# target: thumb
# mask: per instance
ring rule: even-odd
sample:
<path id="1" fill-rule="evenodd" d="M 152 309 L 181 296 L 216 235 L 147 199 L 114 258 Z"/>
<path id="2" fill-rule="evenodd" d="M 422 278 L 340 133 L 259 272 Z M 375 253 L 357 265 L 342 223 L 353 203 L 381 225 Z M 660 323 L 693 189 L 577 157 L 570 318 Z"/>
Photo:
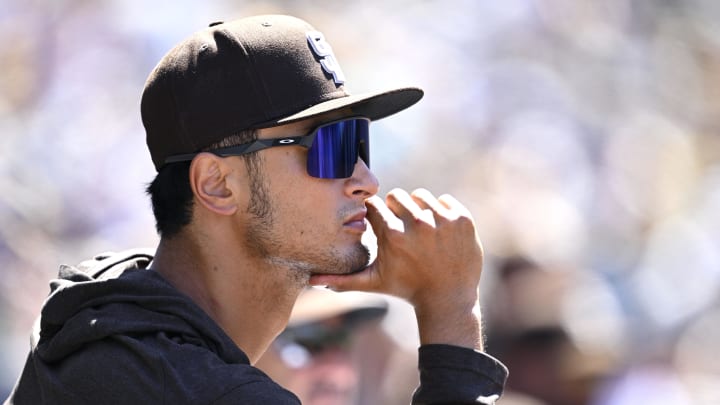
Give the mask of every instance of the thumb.
<path id="1" fill-rule="evenodd" d="M 309 284 L 315 286 L 325 286 L 330 289 L 336 291 L 359 291 L 372 292 L 376 291 L 375 285 L 377 284 L 376 279 L 376 263 L 374 262 L 361 271 L 349 274 L 338 275 L 332 274 L 323 274 L 313 275 L 310 277 Z"/>

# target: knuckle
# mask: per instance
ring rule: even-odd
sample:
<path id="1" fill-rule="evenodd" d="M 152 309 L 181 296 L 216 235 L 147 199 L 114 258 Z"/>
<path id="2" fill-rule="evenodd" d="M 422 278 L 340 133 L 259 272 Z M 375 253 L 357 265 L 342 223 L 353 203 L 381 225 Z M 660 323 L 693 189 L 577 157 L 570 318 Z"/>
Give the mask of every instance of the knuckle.
<path id="1" fill-rule="evenodd" d="M 462 214 L 457 217 L 454 222 L 456 222 L 461 229 L 466 230 L 474 230 L 475 228 L 475 224 L 473 219 L 470 215 L 466 214 Z"/>
<path id="2" fill-rule="evenodd" d="M 391 242 L 397 242 L 401 240 L 405 237 L 405 230 L 403 225 L 397 223 L 388 227 L 387 231 L 384 236 Z"/>
<path id="3" fill-rule="evenodd" d="M 433 212 L 428 209 L 424 209 L 417 215 L 419 216 L 414 217 L 414 223 L 417 228 L 422 231 L 433 229 L 436 227 L 436 223 Z"/>

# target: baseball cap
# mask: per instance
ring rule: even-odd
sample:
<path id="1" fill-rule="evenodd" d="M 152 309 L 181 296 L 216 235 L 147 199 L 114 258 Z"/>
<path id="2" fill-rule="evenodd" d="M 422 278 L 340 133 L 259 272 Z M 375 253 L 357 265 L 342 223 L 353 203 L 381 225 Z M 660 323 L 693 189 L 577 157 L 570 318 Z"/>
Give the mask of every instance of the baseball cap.
<path id="1" fill-rule="evenodd" d="M 167 53 L 149 75 L 142 94 L 141 111 L 148 147 L 156 170 L 160 170 L 168 156 L 197 152 L 229 136 L 244 130 L 264 128 L 286 124 L 348 107 L 349 114 L 377 120 L 398 112 L 414 104 L 422 98 L 424 92 L 420 88 L 409 87 L 352 95 L 345 89 L 345 77 L 331 47 L 322 34 L 304 20 L 280 14 L 248 17 L 225 23 L 215 23 L 185 39 Z"/>

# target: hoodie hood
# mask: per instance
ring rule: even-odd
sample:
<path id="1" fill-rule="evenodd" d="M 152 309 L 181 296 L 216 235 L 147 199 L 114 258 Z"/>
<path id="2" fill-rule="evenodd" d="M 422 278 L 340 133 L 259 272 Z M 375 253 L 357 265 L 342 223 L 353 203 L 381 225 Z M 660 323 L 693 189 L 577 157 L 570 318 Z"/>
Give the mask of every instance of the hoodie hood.
<path id="1" fill-rule="evenodd" d="M 297 398 L 250 364 L 248 358 L 210 317 L 186 295 L 182 294 L 150 267 L 153 256 L 149 251 L 133 250 L 112 254 L 101 255 L 75 266 L 61 266 L 58 278 L 51 282 L 51 292 L 44 305 L 33 332 L 32 346 L 23 370 L 6 405 L 61 404 L 97 404 L 120 405 L 154 403 L 161 404 L 188 403 L 197 404 L 266 403 L 268 398 L 281 398 L 273 403 L 298 404 Z"/>
<path id="2" fill-rule="evenodd" d="M 178 291 L 156 272 L 148 268 L 153 256 L 146 250 L 132 250 L 119 253 L 100 255 L 77 266 L 60 266 L 59 277 L 51 282 L 51 293 L 44 304 L 39 321 L 33 332 L 32 345 L 37 356 L 47 363 L 59 361 L 86 345 L 112 336 L 153 334 L 161 331 L 174 339 L 206 348 L 228 363 L 249 363 L 248 358 L 210 317 L 188 297 Z"/>

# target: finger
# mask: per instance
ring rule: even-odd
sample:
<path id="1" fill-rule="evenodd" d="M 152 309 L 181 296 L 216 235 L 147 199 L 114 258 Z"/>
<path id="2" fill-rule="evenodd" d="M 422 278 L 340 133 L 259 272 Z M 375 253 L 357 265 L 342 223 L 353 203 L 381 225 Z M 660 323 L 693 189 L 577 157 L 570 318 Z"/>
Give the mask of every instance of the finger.
<path id="1" fill-rule="evenodd" d="M 469 210 L 460 202 L 452 196 L 448 194 L 444 194 L 438 198 L 438 201 L 450 211 L 455 213 L 460 216 L 472 217 Z"/>
<path id="2" fill-rule="evenodd" d="M 343 275 L 337 275 L 325 274 L 313 275 L 310 277 L 309 284 L 315 286 L 325 286 L 334 291 L 376 291 L 373 287 L 375 283 L 374 278 L 374 271 L 371 265 L 369 267 L 359 272 Z"/>
<path id="3" fill-rule="evenodd" d="M 375 233 L 379 238 L 388 229 L 398 230 L 402 232 L 404 228 L 403 222 L 391 211 L 381 198 L 375 196 L 366 200 L 367 214 L 367 218 Z"/>
<path id="4" fill-rule="evenodd" d="M 431 192 L 426 189 L 421 188 L 414 191 L 411 196 L 416 203 L 423 209 L 431 211 L 436 220 L 439 217 L 446 217 L 449 213 L 449 209 L 436 198 Z"/>
<path id="5" fill-rule="evenodd" d="M 394 214 L 404 222 L 406 226 L 411 225 L 418 219 L 425 220 L 427 219 L 427 215 L 423 211 L 423 210 L 406 191 L 398 188 L 390 191 L 387 196 L 387 206 Z"/>

